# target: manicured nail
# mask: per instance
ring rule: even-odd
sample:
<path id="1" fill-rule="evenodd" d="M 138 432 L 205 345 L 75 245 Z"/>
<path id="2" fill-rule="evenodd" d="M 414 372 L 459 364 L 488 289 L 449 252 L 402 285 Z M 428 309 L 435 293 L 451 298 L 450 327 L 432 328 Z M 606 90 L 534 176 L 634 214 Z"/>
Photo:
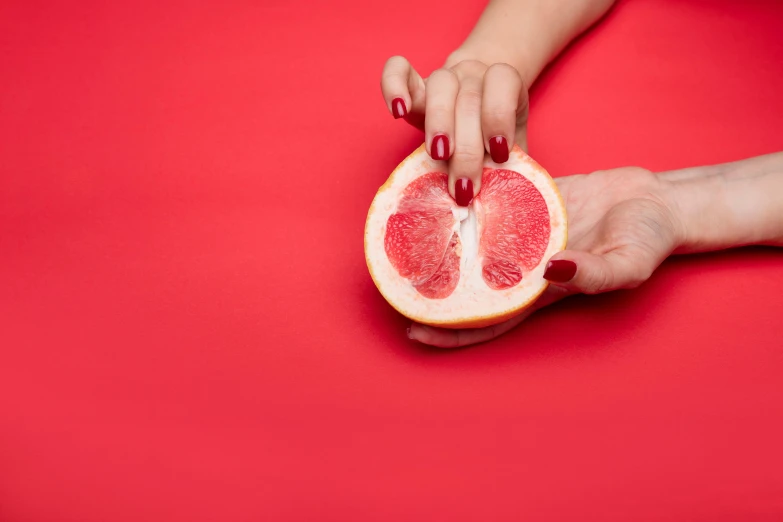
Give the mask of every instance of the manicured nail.
<path id="1" fill-rule="evenodd" d="M 467 178 L 461 178 L 455 182 L 455 197 L 456 203 L 460 206 L 465 207 L 469 205 L 473 198 L 473 184 L 471 180 Z"/>
<path id="2" fill-rule="evenodd" d="M 505 163 L 509 158 L 509 150 L 506 138 L 502 136 L 496 136 L 489 139 L 490 156 L 495 163 Z"/>
<path id="3" fill-rule="evenodd" d="M 407 111 L 405 103 L 402 98 L 395 98 L 392 102 L 392 112 L 395 119 L 398 119 L 407 115 Z"/>
<path id="4" fill-rule="evenodd" d="M 543 277 L 549 281 L 562 283 L 570 281 L 575 276 L 577 269 L 577 265 L 573 261 L 567 260 L 553 260 L 548 263 Z"/>
<path id="5" fill-rule="evenodd" d="M 431 148 L 431 157 L 436 160 L 444 160 L 448 159 L 450 145 L 448 136 L 441 134 L 435 136 L 432 141 Z"/>

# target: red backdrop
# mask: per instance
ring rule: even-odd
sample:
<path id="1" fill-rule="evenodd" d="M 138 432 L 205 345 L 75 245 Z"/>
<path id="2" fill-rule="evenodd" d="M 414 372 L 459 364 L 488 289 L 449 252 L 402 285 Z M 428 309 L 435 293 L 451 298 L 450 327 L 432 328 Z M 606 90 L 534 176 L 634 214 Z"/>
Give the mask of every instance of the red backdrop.
<path id="1" fill-rule="evenodd" d="M 390 171 L 423 137 L 386 112 L 379 90 L 380 67 L 390 54 L 405 54 L 426 75 L 461 41 L 482 9 L 482 3 L 341 1 L 265 2 L 2 2 L 0 13 L 0 516 L 3 521 L 482 520 L 780 520 L 783 515 L 783 254 L 770 248 L 671 259 L 639 290 L 567 301 L 538 314 L 497 342 L 452 352 L 427 349 L 405 339 L 406 322 L 382 300 L 367 273 L 362 250 L 364 221 L 371 199 Z M 732 160 L 783 149 L 783 2 L 638 0 L 621 3 L 602 24 L 568 50 L 533 91 L 530 151 L 555 176 L 633 164 L 658 170 Z"/>

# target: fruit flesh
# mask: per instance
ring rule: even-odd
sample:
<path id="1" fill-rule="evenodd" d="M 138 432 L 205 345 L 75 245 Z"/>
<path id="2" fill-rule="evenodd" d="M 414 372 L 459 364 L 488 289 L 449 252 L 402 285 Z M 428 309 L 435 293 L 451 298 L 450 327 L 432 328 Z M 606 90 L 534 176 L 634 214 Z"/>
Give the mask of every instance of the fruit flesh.
<path id="1" fill-rule="evenodd" d="M 448 193 L 448 175 L 438 172 L 430 172 L 419 177 L 407 185 L 403 191 L 396 211 L 388 218 L 384 240 L 384 247 L 389 260 L 396 271 L 410 282 L 422 296 L 431 299 L 442 299 L 452 294 L 460 281 L 460 259 L 463 254 L 455 203 Z M 481 261 L 482 277 L 486 285 L 493 290 L 504 290 L 518 285 L 526 273 L 538 265 L 547 249 L 550 232 L 550 220 L 547 205 L 541 194 L 527 178 L 512 170 L 484 168 L 482 190 L 471 205 L 478 219 L 473 221 L 480 231 L 477 255 Z"/>
<path id="2" fill-rule="evenodd" d="M 384 246 L 390 261 L 399 274 L 409 280 L 414 287 L 424 296 L 430 298 L 443 298 L 451 294 L 459 281 L 459 256 L 456 251 L 459 245 L 459 239 L 453 231 L 454 217 L 452 213 L 452 202 L 447 189 L 447 174 L 437 173 L 426 174 L 413 181 L 406 187 L 400 200 L 397 212 L 391 215 L 388 220 L 384 242 Z"/>
<path id="3" fill-rule="evenodd" d="M 482 258 L 483 277 L 488 286 L 496 290 L 513 287 L 521 281 L 523 275 L 537 266 L 547 248 L 550 232 L 550 220 L 546 203 L 541 194 L 527 178 L 513 171 L 502 169 L 485 169 L 482 179 L 482 189 L 478 198 L 484 214 L 479 219 L 484 223 L 480 241 L 479 253 Z"/>

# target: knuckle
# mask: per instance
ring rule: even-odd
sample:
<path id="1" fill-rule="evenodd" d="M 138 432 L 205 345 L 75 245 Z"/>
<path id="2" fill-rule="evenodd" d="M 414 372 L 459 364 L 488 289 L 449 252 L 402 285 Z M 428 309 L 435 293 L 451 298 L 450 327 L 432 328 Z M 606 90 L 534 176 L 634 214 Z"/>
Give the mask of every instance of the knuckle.
<path id="1" fill-rule="evenodd" d="M 597 271 L 593 271 L 586 280 L 584 286 L 584 293 L 589 294 L 595 294 L 600 293 L 612 287 L 612 275 L 608 272 L 604 270 L 599 270 Z"/>
<path id="2" fill-rule="evenodd" d="M 453 161 L 456 163 L 464 165 L 471 165 L 482 164 L 484 157 L 484 150 L 471 147 L 461 147 L 457 146 L 452 157 Z"/>
<path id="3" fill-rule="evenodd" d="M 495 102 L 495 103 L 486 104 L 482 105 L 482 117 L 485 123 L 494 124 L 512 124 L 516 118 L 516 112 L 515 108 L 505 107 Z"/>
<path id="4" fill-rule="evenodd" d="M 651 277 L 656 267 L 653 261 L 654 257 L 651 252 L 647 252 L 642 248 L 630 250 L 625 250 L 622 255 L 615 260 L 616 270 L 618 273 L 618 279 L 612 288 L 620 288 L 633 289 L 638 287 Z"/>
<path id="5" fill-rule="evenodd" d="M 464 81 L 460 83 L 460 88 L 459 95 L 464 98 L 479 101 L 480 103 L 483 90 L 481 85 L 479 82 L 471 81 Z"/>
<path id="6" fill-rule="evenodd" d="M 487 70 L 486 75 L 494 77 L 496 75 L 502 76 L 507 78 L 510 77 L 515 77 L 521 80 L 521 77 L 519 73 L 516 68 L 507 63 L 499 62 L 491 65 Z"/>
<path id="7" fill-rule="evenodd" d="M 526 97 L 527 89 L 525 83 L 517 69 L 510 65 L 505 63 L 498 63 L 492 65 L 486 72 L 484 80 L 485 85 L 493 87 L 502 86 L 505 91 L 519 93 L 522 97 Z"/>
<path id="8" fill-rule="evenodd" d="M 386 65 L 406 65 L 408 64 L 408 60 L 402 56 L 398 55 L 394 55 L 387 60 Z"/>
<path id="9" fill-rule="evenodd" d="M 443 83 L 449 85 L 459 85 L 459 81 L 456 74 L 452 70 L 441 68 L 432 72 L 429 77 L 428 83 Z"/>
<path id="10" fill-rule="evenodd" d="M 628 288 L 636 288 L 640 286 L 645 282 L 651 277 L 653 273 L 653 268 L 646 266 L 638 269 L 630 279 L 628 286 Z"/>
<path id="11" fill-rule="evenodd" d="M 467 109 L 470 110 L 478 111 L 481 106 L 481 99 L 482 95 L 480 89 L 470 86 L 465 86 L 459 91 L 458 98 L 460 104 Z"/>
<path id="12" fill-rule="evenodd" d="M 426 116 L 425 123 L 434 123 L 435 126 L 442 127 L 448 122 L 451 127 L 453 120 L 454 107 L 443 102 L 436 102 L 434 103 L 428 103 L 426 107 Z"/>
<path id="13" fill-rule="evenodd" d="M 486 64 L 477 60 L 463 60 L 455 65 L 453 68 L 456 72 L 457 71 L 462 74 L 480 75 L 484 74 L 487 69 Z"/>

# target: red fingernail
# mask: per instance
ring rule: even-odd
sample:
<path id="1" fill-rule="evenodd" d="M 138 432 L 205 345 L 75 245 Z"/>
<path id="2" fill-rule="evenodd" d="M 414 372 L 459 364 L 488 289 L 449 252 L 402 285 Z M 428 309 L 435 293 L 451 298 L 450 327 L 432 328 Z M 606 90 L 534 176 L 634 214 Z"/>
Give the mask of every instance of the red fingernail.
<path id="1" fill-rule="evenodd" d="M 575 262 L 568 260 L 553 260 L 548 263 L 543 277 L 549 281 L 562 283 L 570 281 L 575 275 L 577 270 L 577 266 Z"/>
<path id="2" fill-rule="evenodd" d="M 473 198 L 473 184 L 471 180 L 467 178 L 461 178 L 455 182 L 455 197 L 456 203 L 460 206 L 465 207 L 469 205 Z"/>
<path id="3" fill-rule="evenodd" d="M 407 115 L 407 111 L 405 103 L 402 98 L 395 98 L 392 102 L 392 112 L 395 119 L 398 119 Z"/>
<path id="4" fill-rule="evenodd" d="M 441 134 L 442 135 L 437 135 L 433 138 L 431 146 L 431 157 L 436 160 L 444 160 L 448 159 L 450 146 L 448 136 Z"/>
<path id="5" fill-rule="evenodd" d="M 502 136 L 496 136 L 489 139 L 490 156 L 495 163 L 505 163 L 509 158 L 509 150 L 506 138 Z"/>

